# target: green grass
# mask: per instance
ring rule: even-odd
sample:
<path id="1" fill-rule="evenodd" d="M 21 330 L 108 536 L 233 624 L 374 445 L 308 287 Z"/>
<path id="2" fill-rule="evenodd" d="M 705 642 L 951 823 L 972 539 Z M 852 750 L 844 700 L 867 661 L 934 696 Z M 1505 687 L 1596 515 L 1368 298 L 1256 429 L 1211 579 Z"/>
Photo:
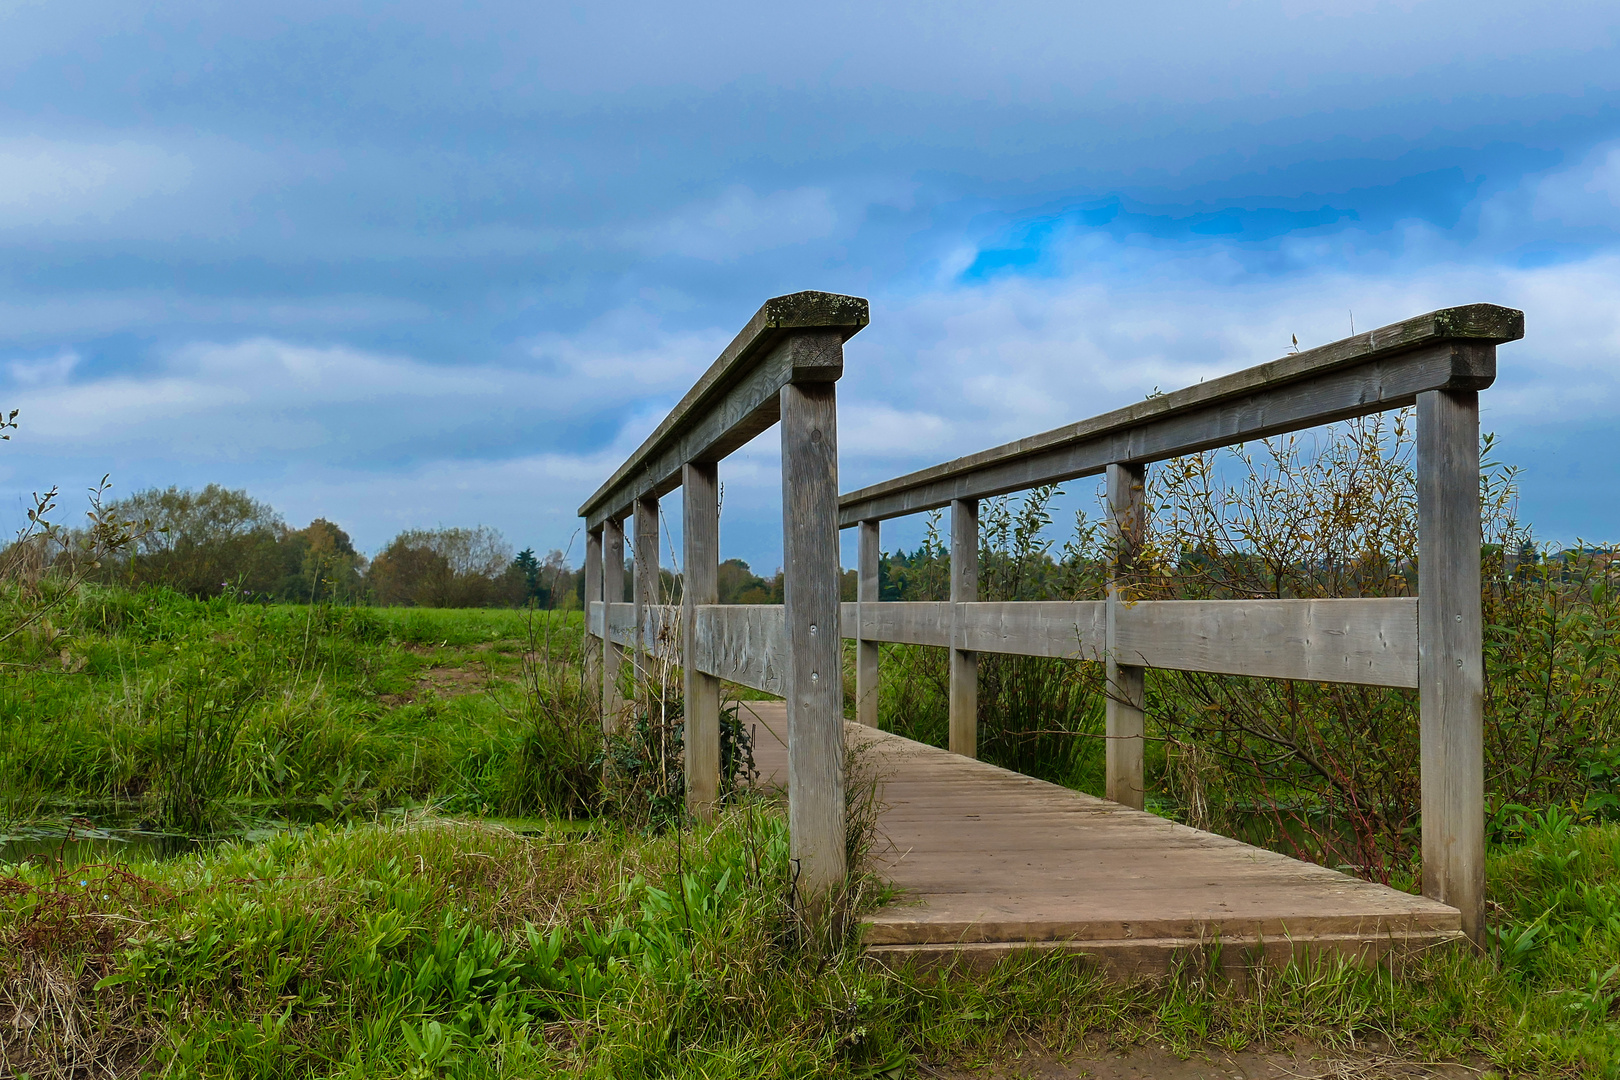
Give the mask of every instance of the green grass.
<path id="1" fill-rule="evenodd" d="M 1325 963 L 1256 975 L 1240 989 L 1192 960 L 1171 978 L 1122 987 L 1100 980 L 1076 959 L 1025 956 L 981 977 L 887 972 L 862 962 L 856 941 L 819 942 L 791 917 L 785 830 L 777 805 L 745 802 L 717 825 L 645 833 L 608 819 L 534 816 L 559 803 L 546 784 L 559 770 L 538 702 L 589 719 L 576 684 L 578 615 L 528 618 L 523 612 L 315 608 L 190 601 L 170 593 L 87 590 L 72 597 L 40 633 L 14 637 L 0 654 L 0 815 L 17 822 L 69 813 L 166 815 L 230 837 L 237 821 L 277 816 L 296 823 L 255 844 L 232 839 L 159 862 L 134 851 L 103 865 L 42 858 L 0 868 L 0 1075 L 164 1074 L 178 1077 L 911 1076 L 923 1064 L 991 1062 L 1033 1043 L 1058 1052 L 1087 1043 L 1165 1042 L 1185 1054 L 1289 1044 L 1298 1037 L 1339 1052 L 1373 1044 L 1407 1060 L 1460 1060 L 1510 1076 L 1620 1076 L 1620 826 L 1578 822 L 1555 809 L 1528 816 L 1488 860 L 1494 931 L 1491 955 L 1439 952 L 1386 971 Z M 548 648 L 556 662 L 538 671 L 523 658 Z"/>
<path id="2" fill-rule="evenodd" d="M 1095 1040 L 1121 1047 L 1152 1038 L 1185 1053 L 1310 1042 L 1343 1052 L 1371 1043 L 1410 1060 L 1463 1059 L 1515 1076 L 1612 1076 L 1620 1045 L 1612 1013 L 1620 951 L 1620 828 L 1553 825 L 1491 860 L 1492 887 L 1515 917 L 1501 957 L 1472 957 L 1455 950 L 1410 962 L 1396 974 L 1326 963 L 1264 975 L 1240 991 L 1192 964 L 1170 979 L 1122 987 L 1100 981 L 1073 959 L 1021 957 L 980 978 L 890 973 L 863 963 L 849 943 L 829 952 L 800 943 L 785 904 L 788 871 L 784 826 L 772 806 L 739 808 L 717 826 L 649 838 L 610 828 L 559 827 L 526 837 L 492 825 L 424 816 L 290 832 L 258 845 L 230 844 L 187 859 L 55 871 L 37 866 L 0 868 L 0 1035 L 12 1072 L 45 1076 L 51 1066 L 147 1068 L 175 1076 L 642 1076 L 775 1077 L 915 1075 L 915 1063 L 991 1061 L 1030 1041 L 1058 1051 Z"/>
<path id="3" fill-rule="evenodd" d="M 452 810 L 517 813 L 533 810 L 524 756 L 533 725 L 522 686 L 525 653 L 548 649 L 563 666 L 578 655 L 579 617 L 506 611 L 326 608 L 190 600 L 169 592 L 91 589 L 71 599 L 46 633 L 14 637 L 4 658 L 13 665 L 0 690 L 0 808 L 45 804 L 84 813 L 135 813 L 194 828 L 255 814 L 330 815 L 341 810 L 365 812 L 432 801 Z M 196 805 L 189 814 L 170 797 L 181 787 Z"/>

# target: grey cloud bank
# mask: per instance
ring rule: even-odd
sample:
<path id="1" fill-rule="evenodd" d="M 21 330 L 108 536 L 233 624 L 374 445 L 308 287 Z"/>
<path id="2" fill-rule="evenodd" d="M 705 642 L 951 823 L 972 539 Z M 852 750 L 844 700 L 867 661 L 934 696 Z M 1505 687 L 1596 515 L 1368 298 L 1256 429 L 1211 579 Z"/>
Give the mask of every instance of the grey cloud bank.
<path id="1" fill-rule="evenodd" d="M 23 428 L 0 456 L 7 502 L 54 482 L 71 491 L 110 470 L 120 488 L 214 481 L 246 486 L 295 517 L 334 516 L 373 550 L 401 526 L 489 522 L 523 545 L 566 546 L 576 507 L 765 297 L 809 286 L 870 296 L 874 325 L 851 343 L 842 414 L 845 488 L 1280 354 L 1293 334 L 1309 344 L 1441 305 L 1486 299 L 1527 309 L 1528 339 L 1508 348 L 1485 416 L 1526 471 L 1526 512 L 1550 536 L 1620 536 L 1620 482 L 1601 468 L 1620 384 L 1620 72 L 1613 5 L 1280 4 L 1230 6 L 832 5 L 806 12 L 750 5 L 291 5 L 232 9 L 196 5 L 0 5 L 0 405 L 23 408 Z M 729 466 L 725 547 L 764 569 L 780 560 L 769 439 Z"/>

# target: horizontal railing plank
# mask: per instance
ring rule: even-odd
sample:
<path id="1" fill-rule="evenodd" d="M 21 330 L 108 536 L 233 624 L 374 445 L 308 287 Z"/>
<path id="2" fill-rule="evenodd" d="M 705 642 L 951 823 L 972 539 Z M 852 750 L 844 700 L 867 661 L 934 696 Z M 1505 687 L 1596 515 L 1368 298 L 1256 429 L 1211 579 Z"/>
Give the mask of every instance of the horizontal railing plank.
<path id="1" fill-rule="evenodd" d="M 634 647 L 635 605 L 627 602 L 620 602 L 604 605 L 600 602 L 594 602 L 591 606 L 592 632 L 602 637 L 602 610 L 605 606 L 608 613 L 608 625 L 611 642 L 626 647 Z"/>
<path id="2" fill-rule="evenodd" d="M 769 299 L 655 430 L 578 511 L 591 530 L 608 518 L 627 515 L 636 498 L 651 491 L 662 495 L 678 486 L 680 466 L 686 462 L 719 460 L 777 421 L 777 395 L 788 382 L 837 380 L 842 372 L 842 343 L 869 323 L 869 304 L 864 298 L 809 291 Z M 817 347 L 816 338 L 829 338 L 829 347 Z"/>
<path id="3" fill-rule="evenodd" d="M 1300 600 L 1143 601 L 1121 606 L 1116 616 L 1116 648 L 1121 662 L 1165 669 L 1406 688 L 1417 686 L 1417 600 L 1413 598 L 1351 598 Z M 1106 649 L 1103 601 L 972 603 L 959 605 L 956 647 L 970 651 L 1101 660 Z M 843 604 L 844 637 L 945 647 L 951 640 L 951 604 L 930 602 L 863 604 Z"/>
<path id="4" fill-rule="evenodd" d="M 787 670 L 784 606 L 779 605 L 703 605 L 695 608 L 694 665 L 701 672 L 777 696 L 785 694 Z"/>
<path id="5" fill-rule="evenodd" d="M 1124 661 L 1147 666 L 1239 675 L 1410 688 L 1417 687 L 1417 598 L 1351 598 L 1347 599 L 1141 602 L 1119 610 L 1116 648 Z"/>
<path id="6" fill-rule="evenodd" d="M 957 648 L 970 651 L 1097 660 L 1103 659 L 1106 647 L 1105 605 L 1103 601 L 1073 602 L 982 602 L 962 604 Z"/>
<path id="7" fill-rule="evenodd" d="M 1335 599 L 1144 601 L 1121 606 L 1116 617 L 1117 648 L 1121 662 L 1172 670 L 1408 688 L 1417 686 L 1417 598 L 1351 598 Z M 958 605 L 956 648 L 970 651 L 1100 661 L 1106 652 L 1104 602 L 1071 602 L 983 602 Z M 786 670 L 781 605 L 706 605 L 696 608 L 695 663 L 697 670 L 772 694 L 781 694 Z M 844 638 L 944 647 L 952 644 L 951 604 L 942 602 L 843 603 L 840 627 Z M 643 635 L 654 655 L 679 663 L 678 606 L 660 605 L 646 608 Z M 608 607 L 613 641 L 633 645 L 634 606 L 619 602 Z M 600 634 L 602 604 L 591 604 L 591 632 Z"/>
<path id="8" fill-rule="evenodd" d="M 845 603 L 841 605 L 841 633 L 846 638 L 859 638 L 867 640 L 943 647 L 949 644 L 950 624 L 950 604 L 942 602 L 905 602 L 901 603 L 871 603 L 865 604 Z M 857 608 L 866 622 L 864 629 L 856 631 Z"/>
<path id="9" fill-rule="evenodd" d="M 1480 390 L 1495 380 L 1494 345 L 1523 336 L 1523 313 L 1494 305 L 1478 304 L 1434 312 L 1153 398 L 1083 421 L 986 450 L 846 494 L 840 498 L 840 527 L 943 507 L 955 499 L 982 498 L 1099 473 L 1109 464 L 1150 462 L 1411 404 L 1419 393 L 1431 390 Z"/>

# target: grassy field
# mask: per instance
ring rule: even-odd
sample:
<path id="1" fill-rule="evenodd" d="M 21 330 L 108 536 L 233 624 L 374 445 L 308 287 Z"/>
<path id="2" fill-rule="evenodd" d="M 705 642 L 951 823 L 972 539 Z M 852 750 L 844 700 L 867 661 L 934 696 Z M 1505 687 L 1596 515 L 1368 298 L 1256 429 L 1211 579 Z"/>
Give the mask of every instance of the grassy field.
<path id="1" fill-rule="evenodd" d="M 853 937 L 830 938 L 794 918 L 781 808 L 766 799 L 743 799 L 715 826 L 647 829 L 600 793 L 557 781 L 581 762 L 558 725 L 590 716 L 574 683 L 578 622 L 514 612 L 273 607 L 89 589 L 67 599 L 46 625 L 8 640 L 0 702 L 0 833 L 30 839 L 0 850 L 0 1075 L 340 1076 L 920 1076 L 941 1065 L 986 1066 L 986 1075 L 1011 1076 L 1016 1053 L 1159 1042 L 1187 1055 L 1307 1042 L 1366 1071 L 1377 1061 L 1457 1061 L 1505 1076 L 1620 1076 L 1620 829 L 1550 809 L 1524 817 L 1493 851 L 1488 865 L 1498 940 L 1491 955 L 1438 954 L 1387 971 L 1324 965 L 1261 974 L 1239 989 L 1192 965 L 1166 980 L 1123 987 L 1100 982 L 1072 959 L 1023 957 L 982 978 L 888 972 L 863 964 Z M 142 830 L 176 838 L 166 851 L 119 840 Z"/>
<path id="2" fill-rule="evenodd" d="M 510 611 L 387 609 L 242 604 L 226 599 L 196 602 L 164 590 L 137 593 L 95 589 L 76 597 L 41 628 L 12 641 L 12 672 L 0 685 L 0 776 L 5 777 L 0 815 L 35 818 L 74 815 L 190 832 L 227 831 L 272 817 L 327 819 L 431 803 L 441 811 L 517 815 L 535 811 L 533 682 L 548 653 L 550 679 L 570 669 L 579 647 L 578 619 Z"/>

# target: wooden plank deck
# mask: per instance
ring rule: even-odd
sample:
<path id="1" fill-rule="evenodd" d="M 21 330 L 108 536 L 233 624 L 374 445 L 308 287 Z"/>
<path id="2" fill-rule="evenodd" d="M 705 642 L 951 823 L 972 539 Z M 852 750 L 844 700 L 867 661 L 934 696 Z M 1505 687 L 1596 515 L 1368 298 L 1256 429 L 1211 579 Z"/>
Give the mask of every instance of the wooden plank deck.
<path id="1" fill-rule="evenodd" d="M 1087 953 L 1116 976 L 1164 972 L 1178 955 L 1219 946 L 1220 964 L 1233 974 L 1261 953 L 1268 962 L 1333 952 L 1367 961 L 1463 941 L 1459 911 L 1444 905 L 882 732 L 848 723 L 862 766 L 874 770 L 882 787 L 875 870 L 903 891 L 898 901 L 868 917 L 865 938 L 870 955 L 890 963 L 965 963 L 979 968 L 1030 945 Z M 755 726 L 755 755 L 763 783 L 782 783 L 786 776 L 786 712 L 781 702 L 744 702 L 744 722 Z"/>

